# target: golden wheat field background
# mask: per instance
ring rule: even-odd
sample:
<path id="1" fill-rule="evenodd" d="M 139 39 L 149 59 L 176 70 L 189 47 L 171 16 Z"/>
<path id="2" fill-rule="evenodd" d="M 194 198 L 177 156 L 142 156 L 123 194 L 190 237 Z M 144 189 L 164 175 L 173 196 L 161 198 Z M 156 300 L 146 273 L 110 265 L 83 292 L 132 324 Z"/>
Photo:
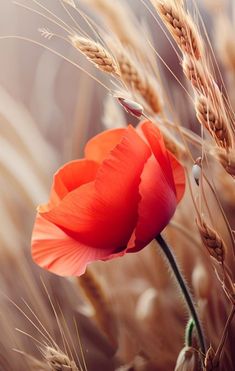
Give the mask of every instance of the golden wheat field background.
<path id="1" fill-rule="evenodd" d="M 234 319 L 235 239 L 235 149 L 235 4 L 233 0 L 18 0 L 1 0 L 0 5 L 0 206 L 0 371 L 112 371 L 147 371 L 235 370 L 235 328 Z M 31 255 L 31 237 L 37 205 L 47 202 L 54 172 L 65 162 L 82 157 L 85 143 L 94 135 L 104 130 L 136 125 L 147 118 L 162 131 L 166 148 L 183 164 L 186 175 L 186 192 L 173 217 L 162 234 L 172 248 L 189 289 L 202 326 L 206 345 L 204 353 L 200 348 L 195 328 L 173 274 L 155 240 L 142 251 L 105 262 L 93 262 L 81 277 L 59 277 L 40 268 L 33 262 Z"/>

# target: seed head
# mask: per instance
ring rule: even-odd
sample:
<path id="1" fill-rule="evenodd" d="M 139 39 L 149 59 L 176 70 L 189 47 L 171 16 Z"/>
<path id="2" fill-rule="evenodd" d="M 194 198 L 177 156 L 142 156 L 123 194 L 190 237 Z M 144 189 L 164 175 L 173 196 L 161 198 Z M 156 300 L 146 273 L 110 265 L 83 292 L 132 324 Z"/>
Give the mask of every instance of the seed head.
<path id="1" fill-rule="evenodd" d="M 197 223 L 200 234 L 204 245 L 207 249 L 210 255 L 220 263 L 224 262 L 225 254 L 225 246 L 224 242 L 217 232 L 206 224 L 206 222 L 202 219 L 199 221 L 197 218 Z"/>
<path id="2" fill-rule="evenodd" d="M 128 99 L 122 98 L 118 98 L 119 103 L 123 106 L 126 111 L 132 115 L 140 119 L 143 114 L 143 107 L 138 103 Z"/>

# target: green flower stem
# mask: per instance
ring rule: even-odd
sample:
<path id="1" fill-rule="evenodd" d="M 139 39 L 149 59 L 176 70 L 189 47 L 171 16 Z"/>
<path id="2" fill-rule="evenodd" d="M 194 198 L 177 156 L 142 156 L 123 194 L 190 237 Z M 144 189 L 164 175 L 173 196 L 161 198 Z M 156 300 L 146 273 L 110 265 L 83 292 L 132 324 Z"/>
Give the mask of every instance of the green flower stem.
<path id="1" fill-rule="evenodd" d="M 195 325 L 195 327 L 197 331 L 199 343 L 201 350 L 201 351 L 204 355 L 206 353 L 206 349 L 205 344 L 203 333 L 199 319 L 192 299 L 187 286 L 180 272 L 173 254 L 170 248 L 160 234 L 156 238 L 156 240 L 160 246 L 172 269 L 174 273 L 176 279 L 181 289 L 181 291 L 183 295 L 188 307 Z"/>
<path id="2" fill-rule="evenodd" d="M 185 333 L 185 346 L 189 346 L 188 347 L 192 346 L 192 343 L 193 331 L 195 327 L 194 319 L 190 318 L 186 326 Z"/>

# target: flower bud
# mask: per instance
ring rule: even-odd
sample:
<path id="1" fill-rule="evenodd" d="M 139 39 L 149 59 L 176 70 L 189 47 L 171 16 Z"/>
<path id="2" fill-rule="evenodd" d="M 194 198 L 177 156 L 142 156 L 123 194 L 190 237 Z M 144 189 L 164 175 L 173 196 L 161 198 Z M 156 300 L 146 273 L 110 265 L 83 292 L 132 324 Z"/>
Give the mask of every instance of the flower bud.
<path id="1" fill-rule="evenodd" d="M 142 116 L 143 112 L 143 108 L 140 104 L 129 99 L 122 98 L 118 98 L 119 103 L 121 104 L 128 113 L 138 118 L 140 118 Z"/>
<path id="2" fill-rule="evenodd" d="M 196 159 L 195 163 L 192 168 L 192 173 L 195 181 L 197 185 L 199 185 L 199 181 L 201 176 L 201 159 L 200 157 Z"/>
<path id="3" fill-rule="evenodd" d="M 175 370 L 174 371 L 198 371 L 201 369 L 199 368 L 200 362 L 198 354 L 198 353 L 195 348 L 189 347 L 184 347 L 179 354 L 175 368 Z"/>

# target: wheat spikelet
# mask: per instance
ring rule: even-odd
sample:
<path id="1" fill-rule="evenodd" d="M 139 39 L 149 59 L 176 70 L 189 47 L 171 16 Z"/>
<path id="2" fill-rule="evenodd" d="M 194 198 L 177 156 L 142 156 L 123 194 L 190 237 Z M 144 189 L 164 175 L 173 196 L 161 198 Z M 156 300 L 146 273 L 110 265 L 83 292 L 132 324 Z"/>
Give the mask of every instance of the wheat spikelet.
<path id="1" fill-rule="evenodd" d="M 79 371 L 74 361 L 71 361 L 67 355 L 66 355 L 60 350 L 47 346 L 44 352 L 44 356 L 49 366 L 52 371 Z"/>
<path id="2" fill-rule="evenodd" d="M 232 143 L 231 136 L 229 130 L 229 124 L 228 119 L 224 111 L 225 110 L 221 110 L 221 105 L 219 106 L 215 103 L 210 100 L 206 96 L 200 95 L 196 100 L 195 104 L 196 112 L 197 117 L 199 121 L 211 134 L 215 139 L 218 146 L 227 148 L 231 147 Z"/>
<path id="3" fill-rule="evenodd" d="M 210 255 L 214 258 L 220 263 L 223 263 L 225 256 L 225 246 L 224 242 L 216 231 L 210 227 L 208 225 L 205 221 L 201 219 L 199 222 L 198 218 L 196 221 L 198 226 L 199 231 L 202 241 L 204 245 L 207 249 Z"/>
<path id="4" fill-rule="evenodd" d="M 235 153 L 234 149 L 232 149 L 228 151 L 221 149 L 217 149 L 213 151 L 215 155 L 218 159 L 227 172 L 228 173 L 234 177 L 235 177 Z"/>
<path id="5" fill-rule="evenodd" d="M 78 35 L 72 35 L 74 36 L 69 36 L 69 38 L 73 46 L 86 56 L 88 60 L 94 64 L 98 69 L 102 71 L 110 74 L 119 75 L 118 67 L 116 62 L 115 60 L 109 52 L 100 44 L 94 41 L 87 38 L 82 37 Z"/>
<path id="6" fill-rule="evenodd" d="M 121 53 L 117 53 L 117 58 L 119 66 L 121 77 L 126 84 L 130 87 L 138 92 L 142 97 L 154 113 L 158 113 L 161 112 L 162 108 L 161 100 L 157 92 L 157 86 L 156 82 L 153 77 L 138 68 L 133 59 L 123 50 Z"/>
<path id="7" fill-rule="evenodd" d="M 189 15 L 185 12 L 182 6 L 174 1 L 158 0 L 151 0 L 158 13 L 183 53 L 185 53 L 198 59 L 200 58 L 203 49 L 203 45 L 198 35 L 197 30 Z"/>
<path id="8" fill-rule="evenodd" d="M 116 323 L 112 312 L 106 297 L 102 288 L 95 276 L 91 271 L 87 269 L 87 271 L 82 276 L 78 278 L 78 282 L 80 286 L 83 290 L 87 298 L 90 302 L 95 310 L 95 317 L 100 327 L 115 347 L 117 343 Z"/>
<path id="9" fill-rule="evenodd" d="M 226 149 L 233 147 L 233 142 L 231 132 L 231 121 L 229 113 L 225 106 L 224 97 L 211 73 L 204 54 L 203 41 L 198 29 L 194 23 L 192 17 L 184 10 L 184 3 L 179 4 L 174 0 L 152 0 L 154 5 L 166 26 L 181 49 L 183 57 L 182 67 L 185 75 L 192 85 L 196 92 L 195 107 L 198 120 L 205 127 L 206 127 L 215 140 L 218 146 Z"/>
<path id="10" fill-rule="evenodd" d="M 207 68 L 205 68 L 204 64 L 201 63 L 201 60 L 198 60 L 191 58 L 184 54 L 182 64 L 183 71 L 186 77 L 191 83 L 194 89 L 203 94 L 206 95 L 211 87 L 212 87 L 212 77 L 209 72 Z"/>

